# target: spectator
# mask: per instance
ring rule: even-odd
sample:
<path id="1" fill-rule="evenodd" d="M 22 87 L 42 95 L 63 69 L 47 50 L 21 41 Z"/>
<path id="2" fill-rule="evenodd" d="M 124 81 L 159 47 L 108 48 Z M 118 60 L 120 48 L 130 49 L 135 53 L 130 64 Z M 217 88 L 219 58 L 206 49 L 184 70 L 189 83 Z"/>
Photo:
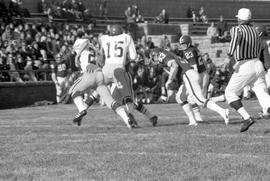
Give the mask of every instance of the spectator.
<path id="1" fill-rule="evenodd" d="M 23 82 L 23 81 L 20 76 L 20 74 L 16 71 L 17 69 L 16 65 L 14 61 L 13 56 L 11 53 L 8 53 L 7 56 L 7 63 L 9 66 L 9 70 L 12 71 L 8 73 L 10 77 L 10 80 L 13 81 L 19 82 Z"/>
<path id="2" fill-rule="evenodd" d="M 187 10 L 186 15 L 187 18 L 192 18 L 193 13 L 192 15 L 193 8 L 189 7 Z"/>
<path id="3" fill-rule="evenodd" d="M 160 12 L 159 16 L 156 17 L 155 22 L 156 23 L 161 23 L 168 24 L 169 20 L 169 16 L 165 9 L 162 9 L 161 14 Z"/>
<path id="4" fill-rule="evenodd" d="M 148 43 L 146 43 L 148 48 L 151 49 L 155 48 L 155 46 L 152 40 L 152 37 L 149 36 L 147 42 Z"/>
<path id="5" fill-rule="evenodd" d="M 200 7 L 199 14 L 199 20 L 203 22 L 204 23 L 208 23 L 208 19 L 206 13 L 204 9 L 204 7 Z"/>
<path id="6" fill-rule="evenodd" d="M 169 50 L 171 49 L 171 43 L 169 39 L 165 34 L 164 37 L 161 41 L 160 44 L 160 48 L 163 48 Z"/>
<path id="7" fill-rule="evenodd" d="M 107 18 L 108 9 L 107 8 L 107 2 L 108 4 L 107 0 L 99 0 L 99 2 L 97 4 L 99 11 L 99 15 L 102 17 Z"/>
<path id="8" fill-rule="evenodd" d="M 228 27 L 227 22 L 224 21 L 223 16 L 220 16 L 219 22 L 217 23 L 217 27 L 219 35 L 219 38 L 221 42 L 225 42 L 230 41 L 229 36 Z"/>
<path id="9" fill-rule="evenodd" d="M 199 17 L 197 11 L 194 9 L 193 8 L 191 14 L 192 12 L 192 18 L 193 24 L 194 24 L 199 21 Z"/>
<path id="10" fill-rule="evenodd" d="M 211 24 L 209 28 L 208 26 L 207 32 L 207 36 L 211 39 L 211 43 L 215 43 L 218 42 L 219 38 L 217 37 L 219 37 L 217 29 L 214 24 L 214 22 L 211 22 Z"/>
<path id="11" fill-rule="evenodd" d="M 6 71 L 10 69 L 9 65 L 7 64 L 5 58 L 2 56 L 0 56 L 0 80 L 1 82 L 5 82 L 10 81 L 10 74 L 9 76 L 8 72 L 1 72 L 1 70 L 4 71 Z"/>
<path id="12" fill-rule="evenodd" d="M 49 4 L 45 1 L 47 0 L 40 0 L 38 3 L 38 11 L 39 13 L 48 14 Z"/>

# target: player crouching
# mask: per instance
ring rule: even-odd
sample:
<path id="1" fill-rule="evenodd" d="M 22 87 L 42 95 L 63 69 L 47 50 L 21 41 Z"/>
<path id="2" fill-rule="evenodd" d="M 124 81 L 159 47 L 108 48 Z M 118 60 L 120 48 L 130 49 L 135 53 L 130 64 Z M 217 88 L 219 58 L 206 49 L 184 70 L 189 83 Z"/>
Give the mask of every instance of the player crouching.
<path id="1" fill-rule="evenodd" d="M 128 116 L 124 108 L 113 99 L 107 87 L 104 83 L 104 76 L 100 67 L 93 62 L 89 61 L 90 53 L 89 48 L 94 46 L 86 39 L 77 39 L 73 46 L 73 48 L 77 55 L 76 54 L 75 62 L 78 67 L 82 70 L 82 74 L 74 83 L 70 89 L 70 94 L 75 104 L 78 109 L 79 113 L 74 117 L 73 122 L 80 126 L 82 119 L 87 113 L 87 108 L 89 107 L 83 100 L 83 96 L 85 91 L 92 89 L 96 90 L 97 92 L 104 101 L 106 105 L 117 113 L 124 121 L 128 128 L 132 128 L 136 126 L 136 124 L 131 117 Z"/>

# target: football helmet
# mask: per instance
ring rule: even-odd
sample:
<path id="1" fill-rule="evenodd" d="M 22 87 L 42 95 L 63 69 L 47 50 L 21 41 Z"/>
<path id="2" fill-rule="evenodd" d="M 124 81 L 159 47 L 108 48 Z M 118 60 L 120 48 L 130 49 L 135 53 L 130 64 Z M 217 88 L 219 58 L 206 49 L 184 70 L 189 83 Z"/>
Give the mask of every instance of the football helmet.
<path id="1" fill-rule="evenodd" d="M 267 33 L 266 26 L 262 24 L 258 24 L 254 25 L 254 27 L 260 36 L 267 35 Z"/>
<path id="2" fill-rule="evenodd" d="M 158 64 L 159 62 L 159 58 L 158 60 L 159 52 L 162 50 L 159 48 L 155 48 L 151 50 L 150 53 L 150 59 L 153 64 Z"/>
<path id="3" fill-rule="evenodd" d="M 123 30 L 121 26 L 117 24 L 113 25 L 111 25 L 109 29 L 109 34 L 110 36 L 114 36 L 119 35 L 123 33 Z"/>
<path id="4" fill-rule="evenodd" d="M 185 50 L 192 45 L 192 41 L 190 36 L 186 35 L 182 35 L 179 40 L 180 45 L 179 49 L 180 47 L 180 50 Z"/>

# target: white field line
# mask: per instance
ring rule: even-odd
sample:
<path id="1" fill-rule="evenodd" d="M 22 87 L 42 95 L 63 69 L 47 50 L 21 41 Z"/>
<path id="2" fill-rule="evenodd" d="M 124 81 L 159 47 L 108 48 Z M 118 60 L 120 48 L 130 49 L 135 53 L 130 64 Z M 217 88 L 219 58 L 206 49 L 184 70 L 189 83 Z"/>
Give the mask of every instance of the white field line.
<path id="1" fill-rule="evenodd" d="M 183 156 L 183 154 L 175 152 L 128 152 L 118 151 L 98 152 L 92 152 L 94 153 L 89 152 L 85 152 L 67 151 L 59 151 L 45 152 L 39 151 L 41 152 L 35 152 L 35 154 L 45 154 L 68 155 L 79 155 L 92 156 L 97 154 L 116 155 L 114 154 L 119 155 L 138 156 L 167 156 L 176 157 Z M 269 158 L 269 155 L 260 155 L 244 154 L 224 153 L 211 153 L 207 152 L 209 153 L 199 153 L 196 155 L 200 156 L 215 157 L 224 158 L 233 157 L 240 158 L 238 157 L 247 158 L 265 158 L 263 157 Z"/>
<path id="2" fill-rule="evenodd" d="M 198 134 L 184 134 L 176 132 L 168 132 L 164 133 L 158 132 L 153 132 L 151 133 L 97 133 L 77 134 L 52 134 L 44 135 L 35 134 L 7 135 L 0 135 L 0 138 L 8 138 L 14 137 L 23 138 L 29 138 L 33 137 L 36 138 L 37 136 L 48 137 L 86 137 L 97 136 L 106 137 L 106 136 L 110 137 L 133 136 L 139 137 L 158 136 L 166 136 L 170 135 L 183 136 L 205 137 L 218 138 L 259 138 L 257 139 L 265 138 L 269 138 L 269 135 L 264 135 L 266 136 L 260 135 L 249 135 L 237 134 L 231 135 L 233 134 L 225 134 L 221 135 L 217 134 L 202 134 L 204 133 Z"/>

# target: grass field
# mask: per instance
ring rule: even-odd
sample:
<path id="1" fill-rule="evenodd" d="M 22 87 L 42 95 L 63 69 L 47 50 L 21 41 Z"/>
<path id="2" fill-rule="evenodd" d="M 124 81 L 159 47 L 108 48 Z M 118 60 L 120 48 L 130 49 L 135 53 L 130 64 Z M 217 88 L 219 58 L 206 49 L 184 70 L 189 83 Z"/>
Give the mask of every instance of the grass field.
<path id="1" fill-rule="evenodd" d="M 4 110 L 0 110 L 0 180 L 44 180 L 48 181 L 61 180 L 65 181 L 74 180 L 106 180 L 123 181 L 134 180 L 138 181 L 145 180 L 165 181 L 169 180 L 190 181 L 270 181 L 270 120 L 263 119 L 259 120 L 245 133 L 240 133 L 241 121 L 240 116 L 231 109 L 231 123 L 227 127 L 218 115 L 208 110 L 202 110 L 203 117 L 208 122 L 200 124 L 196 127 L 187 126 L 187 120 L 181 108 L 175 104 L 147 105 L 150 110 L 159 116 L 158 126 L 153 128 L 146 118 L 139 114 L 136 115 L 141 128 L 129 130 L 119 118 L 109 109 L 97 106 L 92 108 L 84 119 L 81 127 L 73 126 L 71 120 L 76 112 L 75 105 L 57 105 Z M 256 115 L 260 110 L 256 101 L 246 101 L 245 105 L 251 114 Z M 223 107 L 229 107 L 223 103 Z"/>

